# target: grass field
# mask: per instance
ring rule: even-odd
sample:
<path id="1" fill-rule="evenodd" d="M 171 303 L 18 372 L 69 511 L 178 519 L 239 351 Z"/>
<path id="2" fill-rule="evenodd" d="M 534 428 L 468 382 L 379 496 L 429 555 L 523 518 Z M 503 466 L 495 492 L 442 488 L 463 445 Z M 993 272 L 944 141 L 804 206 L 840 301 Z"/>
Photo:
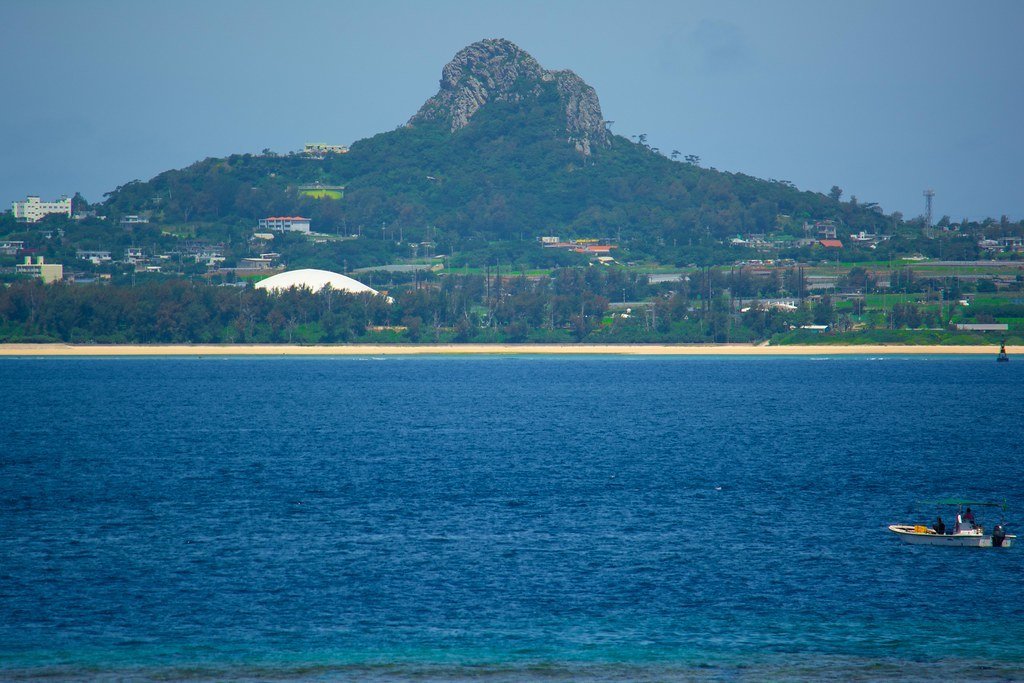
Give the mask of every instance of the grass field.
<path id="1" fill-rule="evenodd" d="M 339 200 L 343 198 L 343 192 L 335 190 L 318 189 L 316 190 L 302 190 L 299 194 L 316 199 L 322 199 L 326 198 L 334 200 Z"/>

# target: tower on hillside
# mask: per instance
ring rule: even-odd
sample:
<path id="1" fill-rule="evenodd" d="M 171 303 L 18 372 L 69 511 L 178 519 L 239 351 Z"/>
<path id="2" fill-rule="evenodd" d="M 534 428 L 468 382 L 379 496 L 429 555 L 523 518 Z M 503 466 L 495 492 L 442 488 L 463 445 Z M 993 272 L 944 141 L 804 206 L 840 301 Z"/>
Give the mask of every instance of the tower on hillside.
<path id="1" fill-rule="evenodd" d="M 925 228 L 931 228 L 932 224 L 932 203 L 935 192 L 931 189 L 926 189 L 923 193 L 926 202 L 925 215 Z"/>

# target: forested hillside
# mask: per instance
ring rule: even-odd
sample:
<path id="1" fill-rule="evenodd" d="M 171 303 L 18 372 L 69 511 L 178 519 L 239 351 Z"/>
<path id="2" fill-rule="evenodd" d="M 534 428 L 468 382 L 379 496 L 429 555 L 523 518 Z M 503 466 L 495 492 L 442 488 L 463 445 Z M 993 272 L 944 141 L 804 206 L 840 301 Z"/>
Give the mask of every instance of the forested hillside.
<path id="1" fill-rule="evenodd" d="M 875 232 L 891 230 L 893 221 L 870 206 L 797 189 L 785 181 L 771 181 L 701 167 L 695 156 L 678 162 L 679 152 L 664 154 L 646 144 L 643 135 L 636 142 L 603 131 L 584 150 L 566 134 L 575 125 L 567 119 L 565 83 L 574 84 L 598 106 L 592 90 L 570 72 L 545 72 L 523 77 L 524 52 L 498 56 L 520 69 L 499 94 L 495 93 L 455 131 L 448 121 L 459 112 L 433 118 L 416 117 L 406 126 L 353 143 L 349 152 L 313 159 L 297 154 L 234 155 L 223 159 L 207 159 L 182 170 L 168 171 L 147 182 L 131 182 L 110 193 L 104 210 L 114 215 L 146 213 L 159 223 L 218 222 L 249 227 L 264 216 L 301 214 L 312 218 L 315 231 L 347 234 L 398 231 L 408 239 L 431 238 L 507 240 L 553 234 L 565 237 L 611 237 L 668 253 L 694 249 L 739 233 L 765 233 L 777 228 L 780 220 L 805 221 L 838 218 L 849 230 Z M 342 200 L 314 199 L 301 195 L 298 186 L 316 182 L 347 187 Z M 459 69 L 487 69 L 486 82 L 493 81 L 493 60 L 482 66 L 465 57 Z M 541 80 L 553 73 L 561 80 Z M 599 107 L 589 118 L 600 117 Z"/>
<path id="2" fill-rule="evenodd" d="M 310 216 L 319 231 L 345 233 L 401 226 L 410 237 L 425 233 L 428 226 L 466 236 L 507 239 L 548 234 L 617 236 L 694 242 L 707 237 L 718 239 L 740 232 L 766 232 L 774 228 L 778 214 L 806 220 L 837 218 L 853 230 L 884 231 L 892 221 L 876 211 L 789 186 L 675 161 L 620 136 L 613 136 L 609 147 L 597 150 L 586 159 L 552 132 L 557 122 L 542 102 L 532 106 L 498 103 L 481 112 L 468 127 L 451 135 L 438 122 L 403 128 L 354 143 L 349 153 L 314 160 L 297 155 L 273 156 L 239 155 L 201 161 L 185 169 L 165 172 L 148 182 L 130 182 L 110 194 L 105 208 L 115 215 L 150 212 L 160 222 L 221 221 L 251 225 L 262 216 L 299 214 Z M 312 199 L 298 194 L 298 185 L 316 182 L 347 187 L 341 201 Z"/>

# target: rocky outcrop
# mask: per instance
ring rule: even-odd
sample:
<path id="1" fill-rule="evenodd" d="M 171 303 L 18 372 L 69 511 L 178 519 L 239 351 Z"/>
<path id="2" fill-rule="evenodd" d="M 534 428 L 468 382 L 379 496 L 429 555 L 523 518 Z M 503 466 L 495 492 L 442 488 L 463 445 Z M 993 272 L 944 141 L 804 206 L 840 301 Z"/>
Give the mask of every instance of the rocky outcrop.
<path id="1" fill-rule="evenodd" d="M 586 155 L 591 154 L 591 144 L 609 144 L 609 136 L 603 117 L 596 91 L 571 70 L 564 70 L 551 73 L 556 81 L 561 100 L 565 108 L 568 140 L 574 144 L 579 151 Z"/>
<path id="2" fill-rule="evenodd" d="M 420 121 L 439 120 L 449 122 L 452 133 L 465 127 L 476 112 L 491 101 L 517 102 L 540 96 L 547 84 L 554 83 L 564 111 L 566 139 L 582 154 L 589 155 L 595 145 L 608 145 L 609 139 L 596 91 L 572 71 L 546 71 L 533 57 L 506 39 L 486 39 L 462 48 L 443 69 L 439 92 L 427 101 L 409 121 L 410 126 Z"/>

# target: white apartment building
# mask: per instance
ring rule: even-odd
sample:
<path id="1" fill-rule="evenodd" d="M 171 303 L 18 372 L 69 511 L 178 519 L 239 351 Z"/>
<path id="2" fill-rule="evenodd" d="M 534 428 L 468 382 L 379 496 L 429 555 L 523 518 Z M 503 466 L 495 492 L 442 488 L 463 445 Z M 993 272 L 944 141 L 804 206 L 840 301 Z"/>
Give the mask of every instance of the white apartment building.
<path id="1" fill-rule="evenodd" d="M 310 219 L 302 217 L 270 217 L 259 220 L 259 230 L 264 231 L 290 231 L 308 233 L 310 232 Z"/>
<path id="2" fill-rule="evenodd" d="M 72 200 L 66 197 L 54 202 L 42 202 L 39 196 L 28 196 L 25 201 L 16 201 L 12 203 L 12 212 L 15 219 L 21 222 L 37 222 L 47 215 L 60 214 L 70 217 Z"/>

